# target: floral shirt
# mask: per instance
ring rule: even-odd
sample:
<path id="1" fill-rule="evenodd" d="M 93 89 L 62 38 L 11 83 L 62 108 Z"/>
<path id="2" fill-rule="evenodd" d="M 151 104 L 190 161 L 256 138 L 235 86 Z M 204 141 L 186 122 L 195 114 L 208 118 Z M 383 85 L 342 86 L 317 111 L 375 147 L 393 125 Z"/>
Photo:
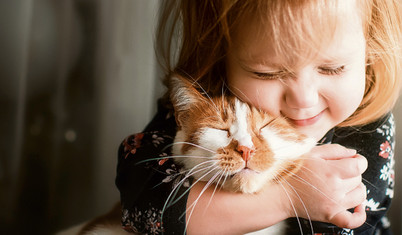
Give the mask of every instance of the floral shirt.
<path id="1" fill-rule="evenodd" d="M 186 203 L 191 180 L 183 177 L 183 170 L 170 159 L 170 148 L 176 132 L 176 122 L 171 112 L 159 105 L 158 112 L 154 118 L 148 125 L 143 132 L 128 136 L 122 143 L 119 149 L 116 184 L 120 191 L 122 207 L 122 226 L 127 231 L 138 234 L 185 234 L 185 219 Z M 358 153 L 366 157 L 369 163 L 368 168 L 363 175 L 363 181 L 367 189 L 366 209 L 367 213 L 367 220 L 362 226 L 354 230 L 339 228 L 330 224 L 319 222 L 313 222 L 314 233 L 321 234 L 390 234 L 389 223 L 385 215 L 390 205 L 394 186 L 394 122 L 392 114 L 388 114 L 382 119 L 357 129 L 350 127 L 333 129 L 321 140 L 320 144 L 337 143 L 350 148 L 356 149 Z M 301 234 L 298 222 L 294 217 L 286 221 L 289 224 L 287 234 Z M 310 223 L 301 218 L 301 223 L 304 234 L 312 234 Z"/>

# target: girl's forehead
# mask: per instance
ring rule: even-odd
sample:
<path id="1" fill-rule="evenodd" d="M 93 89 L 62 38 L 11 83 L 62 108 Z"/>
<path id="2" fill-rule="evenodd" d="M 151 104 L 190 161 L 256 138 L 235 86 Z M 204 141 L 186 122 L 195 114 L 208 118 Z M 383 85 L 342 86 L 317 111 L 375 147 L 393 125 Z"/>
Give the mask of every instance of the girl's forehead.
<path id="1" fill-rule="evenodd" d="M 348 53 L 353 53 L 356 42 L 365 44 L 364 39 L 363 26 L 361 18 L 361 13 L 355 4 L 355 1 L 330 1 L 335 2 L 342 2 L 342 4 L 336 5 L 331 5 L 334 9 L 330 9 L 322 4 L 321 9 L 317 7 L 308 11 L 298 12 L 292 13 L 270 12 L 266 18 L 262 17 L 258 12 L 245 16 L 232 33 L 232 42 L 229 53 L 235 53 L 237 57 L 250 62 L 254 62 L 262 64 L 285 64 L 292 66 L 320 57 L 324 60 L 335 60 L 347 56 Z M 299 9 L 294 9 L 294 11 L 302 11 Z"/>

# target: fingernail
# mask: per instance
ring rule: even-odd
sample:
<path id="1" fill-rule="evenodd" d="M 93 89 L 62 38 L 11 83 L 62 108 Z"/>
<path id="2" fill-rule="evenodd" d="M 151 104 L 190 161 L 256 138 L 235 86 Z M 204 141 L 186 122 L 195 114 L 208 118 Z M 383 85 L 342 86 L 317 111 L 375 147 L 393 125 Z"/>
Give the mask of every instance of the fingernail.
<path id="1" fill-rule="evenodd" d="M 353 149 L 346 149 L 348 150 L 348 154 L 349 153 L 352 155 L 356 155 L 357 154 L 357 150 Z"/>
<path id="2" fill-rule="evenodd" d="M 368 163 L 366 158 L 362 156 L 363 157 L 359 158 L 359 164 L 360 172 L 364 173 L 362 172 L 366 171 L 367 167 L 368 167 Z"/>

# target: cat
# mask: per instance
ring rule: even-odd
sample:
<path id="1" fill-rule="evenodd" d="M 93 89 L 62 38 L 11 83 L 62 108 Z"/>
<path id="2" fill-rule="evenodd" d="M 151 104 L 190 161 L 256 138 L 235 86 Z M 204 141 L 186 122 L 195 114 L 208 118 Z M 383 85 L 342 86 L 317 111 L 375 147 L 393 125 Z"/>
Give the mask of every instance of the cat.
<path id="1" fill-rule="evenodd" d="M 172 149 L 172 156 L 181 156 L 173 159 L 196 181 L 207 181 L 209 186 L 215 183 L 215 187 L 230 191 L 250 194 L 257 193 L 267 184 L 279 182 L 283 179 L 292 175 L 300 168 L 302 161 L 302 155 L 310 151 L 316 144 L 315 140 L 300 133 L 283 117 L 275 117 L 255 107 L 251 106 L 232 95 L 223 94 L 217 97 L 211 97 L 204 95 L 194 87 L 192 83 L 180 77 L 172 77 L 170 87 L 170 96 L 174 109 L 175 116 L 178 128 Z M 284 229 L 284 223 L 279 224 L 253 234 L 281 234 Z"/>
<path id="2" fill-rule="evenodd" d="M 172 150 L 172 155 L 182 157 L 174 158 L 176 162 L 184 166 L 186 170 L 194 171 L 193 177 L 202 181 L 208 181 L 213 180 L 225 190 L 244 193 L 255 193 L 261 190 L 266 184 L 293 174 L 298 170 L 302 160 L 300 157 L 311 150 L 316 144 L 314 140 L 302 134 L 298 133 L 294 127 L 282 117 L 274 117 L 267 113 L 245 103 L 233 96 L 205 97 L 193 87 L 191 83 L 180 77 L 176 77 L 172 79 L 171 92 L 171 98 L 174 108 L 178 129 Z M 196 170 L 201 167 L 206 170 Z M 227 180 L 217 181 L 223 178 Z"/>

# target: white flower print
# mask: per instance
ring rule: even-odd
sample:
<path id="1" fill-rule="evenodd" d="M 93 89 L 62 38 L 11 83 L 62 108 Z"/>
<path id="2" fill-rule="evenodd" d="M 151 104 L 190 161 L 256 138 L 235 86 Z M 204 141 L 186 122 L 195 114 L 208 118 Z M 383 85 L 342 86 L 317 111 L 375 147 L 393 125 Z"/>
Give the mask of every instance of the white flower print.
<path id="1" fill-rule="evenodd" d="M 378 134 L 379 133 L 384 136 L 386 136 L 386 138 L 389 142 L 393 136 L 394 136 L 395 132 L 394 118 L 393 115 L 391 115 L 387 123 L 384 123 L 380 128 L 379 126 L 376 130 Z M 393 145 L 392 147 L 394 147 Z"/>
<path id="2" fill-rule="evenodd" d="M 341 232 L 341 235 L 351 235 L 355 234 L 353 230 L 351 229 L 344 228 Z"/>
<path id="3" fill-rule="evenodd" d="M 387 164 L 384 165 L 380 171 L 381 172 L 380 179 L 385 180 L 383 181 L 387 181 L 390 177 L 390 172 L 391 170 L 389 166 L 390 164 L 388 161 Z"/>
<path id="4" fill-rule="evenodd" d="M 394 196 L 394 189 L 392 188 L 387 188 L 386 191 L 386 195 L 390 197 L 391 198 L 395 197 Z"/>
<path id="5" fill-rule="evenodd" d="M 153 134 L 152 137 L 152 142 L 154 145 L 156 147 L 162 143 L 164 143 L 164 138 L 160 136 L 156 135 L 158 134 Z"/>
<path id="6" fill-rule="evenodd" d="M 354 235 L 354 231 L 352 229 L 348 229 L 344 228 L 340 233 L 342 235 Z"/>
<path id="7" fill-rule="evenodd" d="M 388 185 L 388 188 L 393 190 L 394 182 L 394 176 L 395 172 L 394 167 L 394 158 L 392 157 L 382 168 L 380 171 L 380 179 L 384 181 L 387 181 Z"/>
<path id="8" fill-rule="evenodd" d="M 166 169 L 166 171 L 165 171 L 167 175 L 162 181 L 162 182 L 167 183 L 173 181 L 172 186 L 172 188 L 175 188 L 179 185 L 177 184 L 182 184 L 180 185 L 187 188 L 190 186 L 190 182 L 188 178 L 179 177 L 184 175 L 184 171 L 182 168 L 178 168 L 175 164 L 171 164 L 170 168 Z"/>
<path id="9" fill-rule="evenodd" d="M 379 209 L 380 203 L 381 202 L 377 202 L 373 199 L 375 198 L 369 198 L 371 199 L 366 199 L 364 203 L 363 203 L 366 209 L 366 210 L 373 211 L 379 211 L 386 210 L 388 209 L 384 207 L 380 207 Z"/>
<path id="10" fill-rule="evenodd" d="M 371 211 L 373 211 L 377 210 L 380 203 L 379 202 L 375 202 L 373 198 L 368 199 L 370 200 L 365 199 L 367 200 L 364 203 L 364 204 L 366 208 L 367 209 Z"/>
<path id="11" fill-rule="evenodd" d="M 381 221 L 384 227 L 384 228 L 388 228 L 392 225 L 391 224 L 387 217 L 382 217 Z"/>
<path id="12" fill-rule="evenodd" d="M 152 131 L 154 132 L 150 132 L 152 140 L 151 141 L 154 146 L 157 147 L 166 142 L 166 139 L 172 139 L 172 137 L 168 135 L 166 135 L 157 131 Z"/>

